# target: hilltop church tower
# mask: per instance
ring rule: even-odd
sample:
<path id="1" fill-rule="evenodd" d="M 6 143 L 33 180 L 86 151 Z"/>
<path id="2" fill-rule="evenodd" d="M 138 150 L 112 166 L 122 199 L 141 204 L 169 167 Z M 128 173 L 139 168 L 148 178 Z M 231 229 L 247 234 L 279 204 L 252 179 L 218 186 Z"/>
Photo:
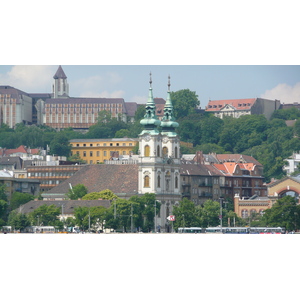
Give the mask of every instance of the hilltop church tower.
<path id="1" fill-rule="evenodd" d="M 161 208 L 159 213 L 156 218 L 157 227 L 164 231 L 170 231 L 171 225 L 167 222 L 167 217 L 171 214 L 173 206 L 181 200 L 180 183 L 180 142 L 175 130 L 178 125 L 173 116 L 173 108 L 170 93 L 170 77 L 168 83 L 168 91 L 167 98 L 164 109 L 164 116 L 161 121 L 156 117 L 155 104 L 153 98 L 151 73 L 150 76 L 150 84 L 148 100 L 146 106 L 146 113 L 144 118 L 139 122 L 145 127 L 139 136 L 139 144 L 140 148 L 139 159 L 139 194 L 152 193 L 156 194 L 156 199 L 161 202 Z"/>
<path id="2" fill-rule="evenodd" d="M 67 82 L 67 77 L 64 72 L 61 66 L 61 64 L 58 69 L 53 78 L 54 78 L 53 91 L 53 98 L 69 98 L 69 86 Z"/>

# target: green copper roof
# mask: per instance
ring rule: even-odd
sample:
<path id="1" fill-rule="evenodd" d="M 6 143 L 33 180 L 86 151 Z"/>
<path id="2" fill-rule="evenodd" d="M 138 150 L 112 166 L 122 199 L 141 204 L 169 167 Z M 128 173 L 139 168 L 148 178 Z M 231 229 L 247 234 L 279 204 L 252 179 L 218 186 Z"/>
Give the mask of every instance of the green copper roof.
<path id="1" fill-rule="evenodd" d="M 179 125 L 176 121 L 175 123 L 175 119 L 173 115 L 173 107 L 170 94 L 170 81 L 168 83 L 168 90 L 167 99 L 164 108 L 164 115 L 161 122 L 162 131 L 162 135 L 163 134 L 170 136 L 177 136 L 175 130 Z M 170 80 L 170 76 L 169 79 Z"/>
<path id="2" fill-rule="evenodd" d="M 148 100 L 146 104 L 146 113 L 143 118 L 140 122 L 140 124 L 144 126 L 144 129 L 141 134 L 147 133 L 152 134 L 158 134 L 159 132 L 157 128 L 160 124 L 161 123 L 157 116 L 156 115 L 156 108 L 155 103 L 153 98 L 152 85 L 151 87 L 152 82 L 151 77 L 151 72 L 150 75 L 150 85 L 148 97 Z"/>

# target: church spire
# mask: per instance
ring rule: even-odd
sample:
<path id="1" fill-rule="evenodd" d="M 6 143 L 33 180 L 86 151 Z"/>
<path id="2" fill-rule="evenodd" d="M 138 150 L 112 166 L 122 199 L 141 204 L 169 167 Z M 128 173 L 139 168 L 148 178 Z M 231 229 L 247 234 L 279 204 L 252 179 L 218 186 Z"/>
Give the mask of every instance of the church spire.
<path id="1" fill-rule="evenodd" d="M 171 99 L 170 82 L 170 74 L 168 77 L 168 89 L 166 102 L 164 108 L 164 115 L 161 122 L 162 131 L 162 135 L 163 134 L 170 136 L 177 136 L 176 131 L 175 133 L 175 128 L 179 126 L 179 125 L 175 120 L 174 115 L 173 117 L 174 112 L 173 111 L 173 107 Z"/>
<path id="2" fill-rule="evenodd" d="M 149 84 L 150 84 L 148 96 L 148 101 L 147 101 L 145 109 L 146 109 L 146 113 L 143 118 L 140 122 L 140 124 L 144 126 L 144 129 L 141 134 L 147 133 L 154 134 L 158 134 L 159 132 L 156 127 L 160 125 L 160 121 L 157 117 L 156 112 L 156 108 L 153 96 L 152 85 L 152 75 L 150 72 L 150 79 Z"/>

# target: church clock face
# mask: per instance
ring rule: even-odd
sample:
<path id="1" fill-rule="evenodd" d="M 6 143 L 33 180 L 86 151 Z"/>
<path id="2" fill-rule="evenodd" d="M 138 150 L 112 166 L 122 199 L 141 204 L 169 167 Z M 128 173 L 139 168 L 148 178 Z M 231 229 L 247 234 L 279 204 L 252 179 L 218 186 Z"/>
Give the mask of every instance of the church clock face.
<path id="1" fill-rule="evenodd" d="M 150 141 L 151 137 L 150 139 L 150 135 L 146 135 L 145 138 L 146 141 Z"/>

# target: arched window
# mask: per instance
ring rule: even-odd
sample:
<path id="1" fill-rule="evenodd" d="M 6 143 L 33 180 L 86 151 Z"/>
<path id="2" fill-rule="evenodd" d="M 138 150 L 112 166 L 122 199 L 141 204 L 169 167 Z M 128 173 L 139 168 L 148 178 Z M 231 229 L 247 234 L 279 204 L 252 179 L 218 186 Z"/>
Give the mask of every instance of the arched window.
<path id="1" fill-rule="evenodd" d="M 248 216 L 248 210 L 244 209 L 243 211 L 242 209 L 242 218 L 247 218 Z"/>
<path id="2" fill-rule="evenodd" d="M 179 148 L 175 147 L 175 158 L 178 158 L 178 149 Z"/>
<path id="3" fill-rule="evenodd" d="M 161 182 L 160 184 L 161 179 L 160 175 L 158 175 L 157 180 L 157 187 L 160 188 Z"/>
<path id="4" fill-rule="evenodd" d="M 145 157 L 149 157 L 150 155 L 150 146 L 148 145 L 147 144 L 144 148 L 144 155 Z"/>
<path id="5" fill-rule="evenodd" d="M 160 146 L 158 144 L 157 149 L 157 157 L 160 157 Z"/>
<path id="6" fill-rule="evenodd" d="M 146 188 L 150 187 L 150 179 L 148 175 L 147 174 L 144 178 L 144 188 Z"/>
<path id="7" fill-rule="evenodd" d="M 168 156 L 168 148 L 167 147 L 163 147 L 162 151 L 163 153 L 162 152 L 163 156 L 164 157 Z"/>
<path id="8" fill-rule="evenodd" d="M 176 176 L 175 179 L 175 188 L 178 188 L 178 176 Z"/>

